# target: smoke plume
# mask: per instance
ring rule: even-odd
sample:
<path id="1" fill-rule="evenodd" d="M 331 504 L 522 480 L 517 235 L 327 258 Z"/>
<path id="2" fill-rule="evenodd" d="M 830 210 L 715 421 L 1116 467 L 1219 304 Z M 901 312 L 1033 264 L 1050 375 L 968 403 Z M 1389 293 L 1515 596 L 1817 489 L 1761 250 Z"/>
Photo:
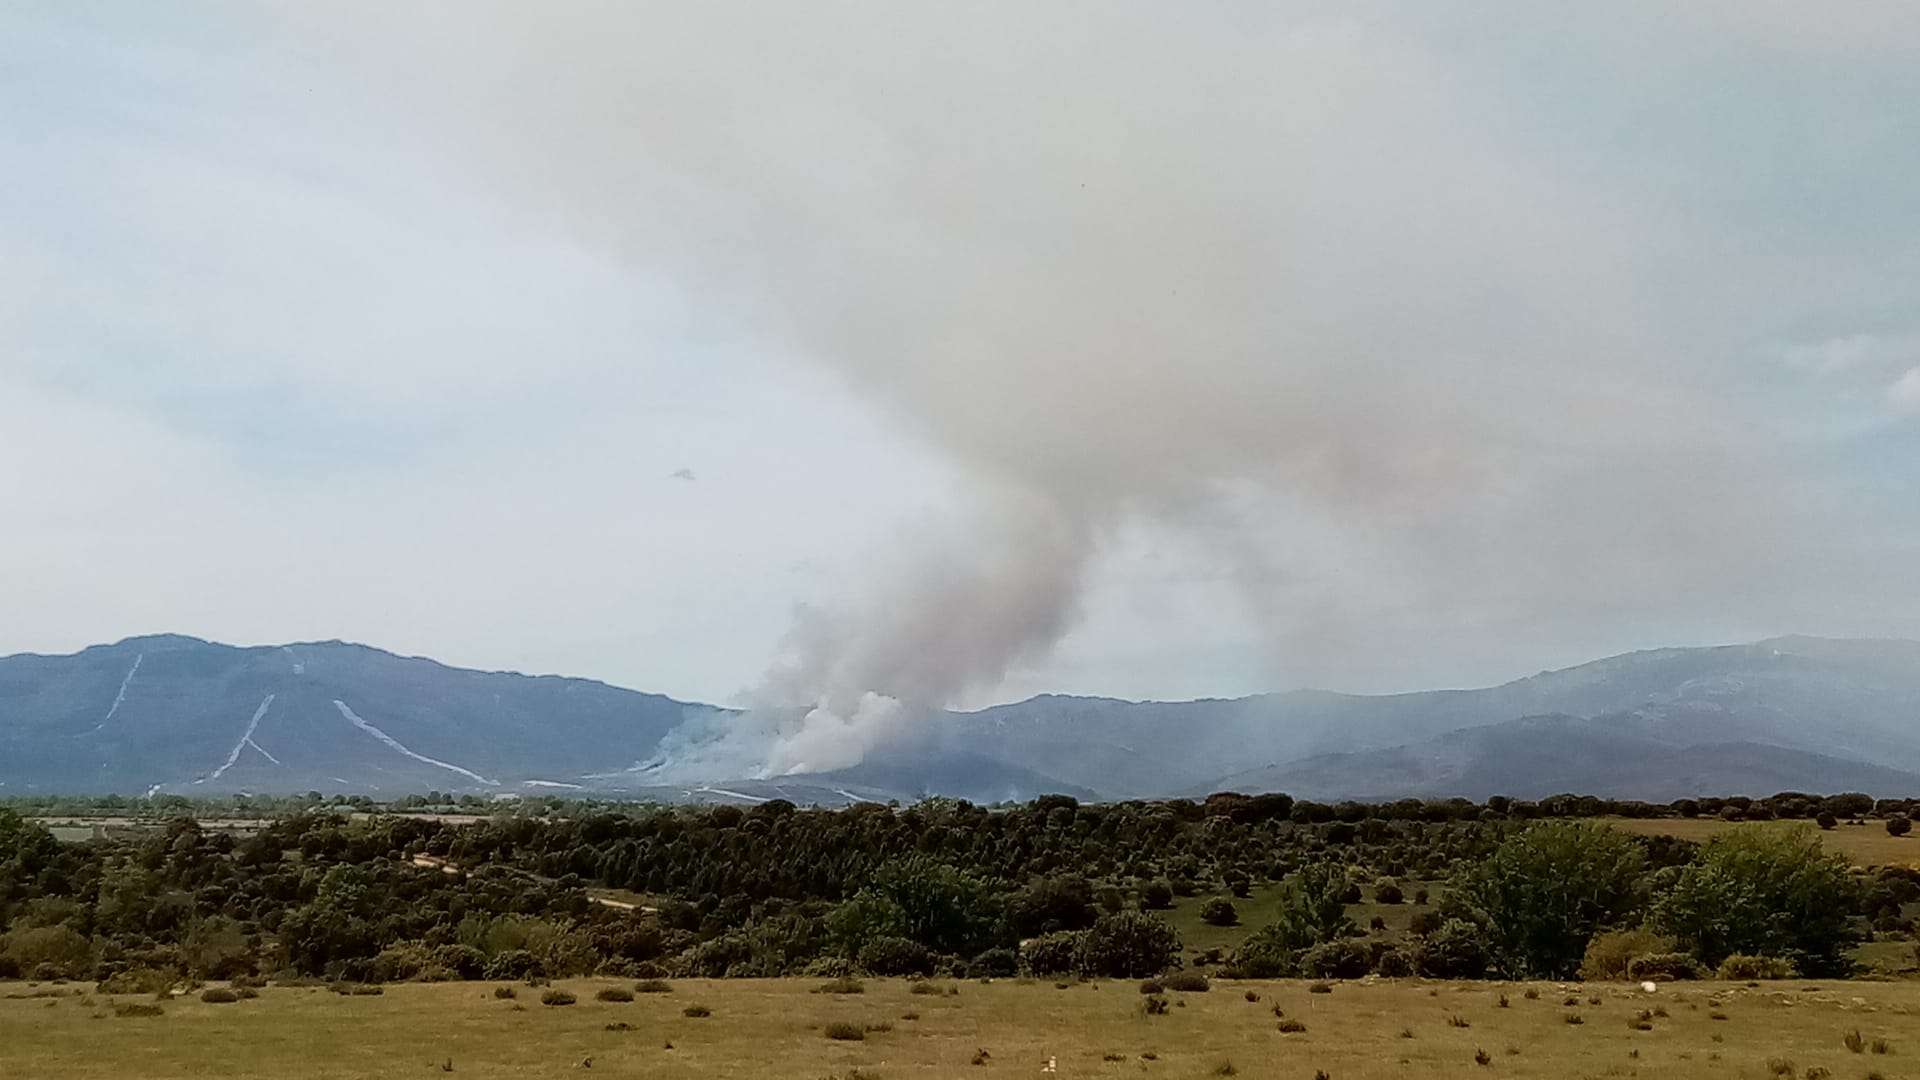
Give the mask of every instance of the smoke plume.
<path id="1" fill-rule="evenodd" d="M 993 686 L 1013 667 L 1038 660 L 1076 626 L 1092 571 L 1118 532 L 1140 522 L 1198 537 L 1241 571 L 1250 604 L 1295 667 L 1363 643 L 1370 624 L 1526 632 L 1535 619 L 1607 619 L 1646 605 L 1673 607 L 1751 566 L 1726 554 L 1728 536 L 1765 532 L 1739 431 L 1670 370 L 1660 341 L 1669 307 L 1645 290 L 1647 221 L 1543 161 L 1519 129 L 1468 122 L 1498 105 L 1436 72 L 1433 59 L 1364 23 L 1255 6 L 590 3 L 463 3 L 387 5 L 304 29 L 377 72 L 457 160 L 544 221 L 648 272 L 667 275 L 798 362 L 821 366 L 968 478 L 948 531 L 831 608 L 804 613 L 747 718 L 679 759 L 773 775 L 850 766 L 924 712 Z"/>

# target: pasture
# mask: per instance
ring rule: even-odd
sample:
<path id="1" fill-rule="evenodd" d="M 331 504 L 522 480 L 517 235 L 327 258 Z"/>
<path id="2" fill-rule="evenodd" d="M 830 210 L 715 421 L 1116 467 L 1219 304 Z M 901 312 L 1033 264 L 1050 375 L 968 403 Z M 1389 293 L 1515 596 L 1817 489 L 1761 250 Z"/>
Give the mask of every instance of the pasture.
<path id="1" fill-rule="evenodd" d="M 58 1080 L 106 1078 L 295 1077 L 335 1080 L 446 1075 L 492 1078 L 619 1076 L 874 1080 L 1041 1075 L 1051 1059 L 1057 1076 L 1201 1078 L 1232 1075 L 1360 1080 L 1379 1077 L 1821 1077 L 1920 1076 L 1920 982 L 1671 983 L 1649 994 L 1637 986 L 1361 980 L 1315 994 L 1307 982 L 1215 982 L 1207 992 L 1168 993 L 1165 1014 L 1151 1016 L 1135 983 L 1008 980 L 954 983 L 865 980 L 862 993 L 822 993 L 818 979 L 675 981 L 668 993 L 639 993 L 630 1001 L 597 1001 L 596 992 L 631 982 L 572 980 L 554 984 L 574 993 L 576 1005 L 543 1006 L 542 990 L 521 984 L 455 983 L 389 985 L 379 996 L 343 996 L 318 987 L 268 987 L 257 998 L 217 1005 L 189 996 L 166 1001 L 158 1015 L 123 1016 L 115 1009 L 152 999 L 99 995 L 86 985 L 0 984 L 0 1076 Z"/>
<path id="2" fill-rule="evenodd" d="M 1682 818 L 1609 818 L 1595 819 L 1616 828 L 1638 835 L 1665 835 L 1700 843 L 1720 833 L 1735 829 L 1802 831 L 1818 834 L 1825 847 L 1861 867 L 1896 866 L 1920 866 L 1920 836 L 1895 837 L 1889 834 L 1880 820 L 1868 820 L 1858 824 L 1842 823 L 1830 830 L 1821 830 L 1813 820 L 1789 819 L 1764 822 L 1729 822 L 1716 817 Z"/>

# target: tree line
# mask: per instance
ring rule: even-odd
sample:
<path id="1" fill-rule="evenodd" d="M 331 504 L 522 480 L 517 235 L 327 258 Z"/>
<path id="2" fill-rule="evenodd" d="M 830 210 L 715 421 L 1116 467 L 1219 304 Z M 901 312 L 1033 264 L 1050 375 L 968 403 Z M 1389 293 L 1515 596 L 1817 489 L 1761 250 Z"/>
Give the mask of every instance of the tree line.
<path id="1" fill-rule="evenodd" d="M 1278 916 L 1228 952 L 1193 959 L 1244 977 L 1392 975 L 1451 977 L 1692 976 L 1723 970 L 1845 974 L 1848 949 L 1868 935 L 1909 936 L 1920 873 L 1897 868 L 1859 874 L 1803 830 L 1733 830 L 1704 844 L 1625 834 L 1579 817 L 1683 815 L 1901 821 L 1914 806 L 1853 796 L 1780 795 L 1768 800 L 1688 800 L 1643 814 L 1644 805 L 1584 798 L 1327 804 L 1225 793 L 1204 799 L 1084 805 L 1061 795 L 994 809 L 941 798 L 906 807 L 860 804 L 841 810 L 805 809 L 777 800 L 750 807 L 555 803 L 551 814 L 516 805 L 470 825 L 399 813 L 354 816 L 306 799 L 250 836 L 206 828 L 186 814 L 128 836 L 62 844 L 12 809 L 0 809 L 0 977 L 198 979 L 287 974 L 355 981 L 421 978 L 515 978 L 580 974 L 746 976 L 805 974 L 1150 975 L 1181 963 L 1181 945 L 1164 912 L 1180 896 L 1227 904 L 1259 887 L 1276 890 Z M 1423 901 L 1409 934 L 1388 934 L 1354 924 L 1353 903 Z"/>

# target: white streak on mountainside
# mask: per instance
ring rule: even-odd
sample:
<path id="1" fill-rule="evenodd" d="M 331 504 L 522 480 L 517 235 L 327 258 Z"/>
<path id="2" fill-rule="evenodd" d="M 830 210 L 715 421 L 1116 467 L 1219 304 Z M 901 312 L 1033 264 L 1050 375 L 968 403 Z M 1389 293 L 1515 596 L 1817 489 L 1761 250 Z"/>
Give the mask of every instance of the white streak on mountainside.
<path id="1" fill-rule="evenodd" d="M 357 727 L 376 738 L 403 755 L 424 763 L 466 776 L 478 782 L 491 786 L 498 786 L 497 782 L 486 778 L 468 769 L 420 754 L 408 748 L 377 727 L 361 718 L 343 701 L 337 699 L 332 702 L 344 718 Z"/>

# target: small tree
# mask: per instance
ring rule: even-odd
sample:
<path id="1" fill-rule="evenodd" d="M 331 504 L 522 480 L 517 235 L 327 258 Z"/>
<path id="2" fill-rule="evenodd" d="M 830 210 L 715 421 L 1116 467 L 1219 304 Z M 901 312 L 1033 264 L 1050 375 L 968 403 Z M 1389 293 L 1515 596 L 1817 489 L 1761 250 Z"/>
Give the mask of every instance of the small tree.
<path id="1" fill-rule="evenodd" d="M 1837 823 L 1837 819 L 1833 813 L 1826 810 L 1822 810 L 1817 814 L 1815 820 L 1821 830 L 1830 830 L 1836 827 Z"/>
<path id="2" fill-rule="evenodd" d="M 1101 916 L 1084 934 L 1082 960 L 1086 972 L 1093 975 L 1114 978 L 1142 978 L 1159 973 L 1170 967 L 1181 946 L 1178 936 L 1173 928 L 1159 918 L 1134 912 Z"/>
<path id="3" fill-rule="evenodd" d="M 1885 828 L 1888 834 L 1895 837 L 1902 837 L 1908 835 L 1912 829 L 1912 820 L 1904 814 L 1896 814 L 1887 818 L 1885 822 Z"/>

